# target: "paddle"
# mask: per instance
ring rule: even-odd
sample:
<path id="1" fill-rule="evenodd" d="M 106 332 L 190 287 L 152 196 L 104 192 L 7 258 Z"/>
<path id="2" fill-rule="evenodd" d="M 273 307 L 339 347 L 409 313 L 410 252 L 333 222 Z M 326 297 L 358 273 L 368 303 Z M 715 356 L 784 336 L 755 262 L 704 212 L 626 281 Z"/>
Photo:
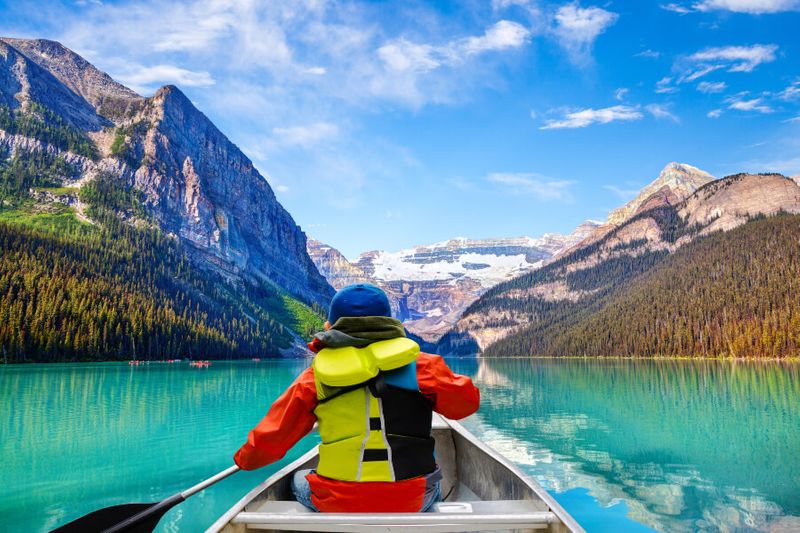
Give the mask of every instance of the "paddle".
<path id="1" fill-rule="evenodd" d="M 115 533 L 119 532 L 134 533 L 151 533 L 163 515 L 169 510 L 189 497 L 237 472 L 240 468 L 235 465 L 186 490 L 157 503 L 138 503 L 118 505 L 100 509 L 73 521 L 52 531 L 51 533 Z"/>

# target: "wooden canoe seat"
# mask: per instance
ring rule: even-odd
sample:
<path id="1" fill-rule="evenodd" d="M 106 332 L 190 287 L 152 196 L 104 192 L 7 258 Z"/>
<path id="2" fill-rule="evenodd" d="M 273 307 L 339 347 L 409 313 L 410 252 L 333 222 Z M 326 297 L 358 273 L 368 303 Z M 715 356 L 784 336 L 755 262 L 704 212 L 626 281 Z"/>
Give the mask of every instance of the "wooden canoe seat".
<path id="1" fill-rule="evenodd" d="M 433 513 L 313 513 L 298 502 L 288 501 L 264 501 L 254 510 L 237 513 L 231 523 L 244 525 L 248 529 L 296 531 L 365 532 L 378 530 L 389 532 L 435 532 L 440 533 L 465 531 L 527 530 L 545 528 L 559 520 L 554 513 L 539 510 L 535 502 L 523 500 L 499 500 L 499 501 L 445 502 L 436 504 Z"/>

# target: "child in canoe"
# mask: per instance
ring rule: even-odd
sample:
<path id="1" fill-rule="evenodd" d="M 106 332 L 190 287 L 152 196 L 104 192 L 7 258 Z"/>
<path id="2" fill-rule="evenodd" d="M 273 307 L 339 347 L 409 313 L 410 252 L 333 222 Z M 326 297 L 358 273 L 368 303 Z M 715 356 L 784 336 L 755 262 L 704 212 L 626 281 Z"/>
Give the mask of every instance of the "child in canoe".
<path id="1" fill-rule="evenodd" d="M 407 338 L 401 322 L 392 318 L 389 300 L 381 289 L 366 283 L 344 287 L 332 299 L 324 332 L 317 333 L 308 347 L 316 354 L 312 363 L 272 405 L 264 418 L 249 434 L 247 441 L 233 457 L 241 469 L 252 470 L 277 461 L 318 422 L 321 440 L 318 469 L 298 472 L 293 478 L 293 490 L 298 501 L 315 511 L 332 512 L 410 512 L 425 511 L 440 498 L 440 472 L 435 462 L 431 423 L 433 410 L 453 420 L 473 414 L 479 407 L 479 391 L 468 377 L 454 374 L 441 357 L 420 352 L 419 345 Z"/>

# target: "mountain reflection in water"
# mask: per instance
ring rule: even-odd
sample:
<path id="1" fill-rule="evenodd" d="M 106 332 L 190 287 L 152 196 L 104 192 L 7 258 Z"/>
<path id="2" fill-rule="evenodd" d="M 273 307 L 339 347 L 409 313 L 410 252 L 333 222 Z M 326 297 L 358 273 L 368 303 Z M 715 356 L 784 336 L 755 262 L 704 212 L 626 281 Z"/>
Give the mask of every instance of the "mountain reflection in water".
<path id="1" fill-rule="evenodd" d="M 450 364 L 474 375 L 481 388 L 483 401 L 480 413 L 465 425 L 529 472 L 557 495 L 582 486 L 604 507 L 624 501 L 630 518 L 660 531 L 800 531 L 800 367 L 791 364 L 673 361 L 506 359 L 472 361 L 458 360 Z"/>
<path id="2" fill-rule="evenodd" d="M 465 423 L 472 431 L 541 481 L 590 532 L 645 531 L 800 531 L 800 369 L 798 365 L 672 361 L 536 360 L 516 359 L 485 360 L 455 359 L 448 362 L 457 370 L 475 377 L 482 391 L 482 408 Z M 230 466 L 232 455 L 272 402 L 301 371 L 309 361 L 216 362 L 200 370 L 185 363 L 131 366 L 124 364 L 8 365 L 0 368 L 0 449 L 5 483 L 0 484 L 0 531 L 45 531 L 98 508 L 119 503 L 158 501 Z M 202 531 L 252 487 L 319 441 L 313 434 L 293 449 L 282 462 L 257 471 L 239 473 L 190 499 L 166 515 L 157 531 Z"/>

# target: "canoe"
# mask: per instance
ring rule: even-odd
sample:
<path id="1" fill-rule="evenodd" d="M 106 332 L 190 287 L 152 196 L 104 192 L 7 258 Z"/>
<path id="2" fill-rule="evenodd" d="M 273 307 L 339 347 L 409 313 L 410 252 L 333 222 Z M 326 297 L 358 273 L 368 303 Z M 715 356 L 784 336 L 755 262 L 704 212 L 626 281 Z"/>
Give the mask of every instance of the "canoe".
<path id="1" fill-rule="evenodd" d="M 444 501 L 434 505 L 433 513 L 313 513 L 294 500 L 291 490 L 291 481 L 294 471 L 316 467 L 318 454 L 317 447 L 276 473 L 254 488 L 224 514 L 208 529 L 206 533 L 245 533 L 249 531 L 313 531 L 346 532 L 378 531 L 389 532 L 433 532 L 533 530 L 559 533 L 584 532 L 583 528 L 537 483 L 459 424 L 434 414 L 432 434 L 436 442 L 436 456 L 443 475 L 441 486 Z"/>

